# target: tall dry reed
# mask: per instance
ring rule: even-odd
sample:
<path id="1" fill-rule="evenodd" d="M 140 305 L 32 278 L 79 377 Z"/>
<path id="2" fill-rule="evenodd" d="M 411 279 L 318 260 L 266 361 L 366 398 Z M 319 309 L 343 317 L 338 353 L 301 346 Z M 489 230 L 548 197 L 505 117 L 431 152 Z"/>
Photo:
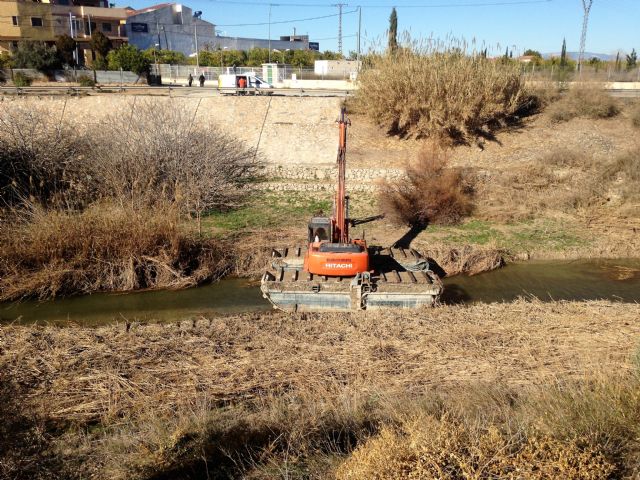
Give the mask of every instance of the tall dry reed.
<path id="1" fill-rule="evenodd" d="M 479 135 L 485 135 L 515 114 L 527 102 L 519 65 L 515 62 L 488 59 L 476 52 L 469 53 L 464 42 L 446 44 L 438 43 L 419 44 L 408 39 L 403 47 L 392 53 L 371 56 L 369 67 L 361 73 L 354 107 L 393 134 L 404 136 L 449 138 L 457 142 L 470 142 Z"/>
<path id="2" fill-rule="evenodd" d="M 125 291 L 146 288 L 174 288 L 191 286 L 220 276 L 230 267 L 229 252 L 222 241 L 204 239 L 187 230 L 176 209 L 171 207 L 140 208 L 122 207 L 105 202 L 95 204 L 81 212 L 51 210 L 35 205 L 28 209 L 16 210 L 8 226 L 0 234 L 0 301 L 28 297 L 45 298 L 98 291 Z"/>

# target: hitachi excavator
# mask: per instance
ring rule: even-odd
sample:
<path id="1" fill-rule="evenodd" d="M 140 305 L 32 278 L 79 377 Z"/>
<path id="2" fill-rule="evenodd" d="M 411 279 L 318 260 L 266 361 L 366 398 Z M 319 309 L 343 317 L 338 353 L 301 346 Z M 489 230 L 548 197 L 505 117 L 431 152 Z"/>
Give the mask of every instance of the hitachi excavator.
<path id="1" fill-rule="evenodd" d="M 307 248 L 299 246 L 272 250 L 271 262 L 261 280 L 261 289 L 264 296 L 278 309 L 289 311 L 341 311 L 386 308 L 412 308 L 435 305 L 444 288 L 439 278 L 430 268 L 428 260 L 415 250 L 392 247 L 367 246 L 365 239 L 349 238 L 349 227 L 380 219 L 382 215 L 358 219 L 349 219 L 349 197 L 346 191 L 346 154 L 347 128 L 350 124 L 343 107 L 337 121 L 339 129 L 339 142 L 337 158 L 338 181 L 332 217 L 312 217 L 308 226 Z"/>

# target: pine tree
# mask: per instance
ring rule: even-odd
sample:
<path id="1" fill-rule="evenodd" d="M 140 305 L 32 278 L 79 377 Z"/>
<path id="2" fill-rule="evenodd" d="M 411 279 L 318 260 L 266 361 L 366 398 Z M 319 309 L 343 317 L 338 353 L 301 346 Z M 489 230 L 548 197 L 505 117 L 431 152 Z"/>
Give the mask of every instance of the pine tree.
<path id="1" fill-rule="evenodd" d="M 626 55 L 626 62 L 627 70 L 630 70 L 636 67 L 637 63 L 637 54 L 634 48 L 632 51 L 630 54 Z"/>
<path id="2" fill-rule="evenodd" d="M 560 67 L 564 68 L 565 67 L 567 66 L 567 58 L 566 43 L 566 39 L 563 38 L 563 42 L 562 47 L 560 61 Z"/>
<path id="3" fill-rule="evenodd" d="M 395 52 L 398 46 L 397 41 L 397 14 L 396 9 L 394 6 L 389 18 L 389 32 L 388 47 L 391 52 Z"/>

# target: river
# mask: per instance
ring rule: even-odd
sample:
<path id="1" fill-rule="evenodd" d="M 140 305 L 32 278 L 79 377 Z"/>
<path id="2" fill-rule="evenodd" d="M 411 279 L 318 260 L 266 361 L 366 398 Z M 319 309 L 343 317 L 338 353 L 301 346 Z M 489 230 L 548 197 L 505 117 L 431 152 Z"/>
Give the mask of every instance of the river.
<path id="1" fill-rule="evenodd" d="M 84 325 L 96 325 L 119 321 L 158 321 L 187 320 L 202 315 L 221 315 L 248 312 L 265 312 L 273 310 L 271 306 L 262 296 L 259 287 L 259 282 L 236 278 L 229 278 L 213 284 L 185 290 L 148 291 L 131 293 L 102 293 L 40 302 L 31 300 L 21 302 L 0 304 L 0 321 L 4 323 L 15 322 L 23 323 L 44 322 L 59 324 L 77 323 Z M 605 299 L 622 302 L 640 302 L 640 260 L 619 260 L 539 261 L 512 264 L 498 270 L 470 277 L 460 276 L 445 279 L 445 292 L 442 299 L 446 304 L 480 302 L 508 302 L 520 297 L 535 297 L 543 301 L 560 300 L 584 300 Z"/>

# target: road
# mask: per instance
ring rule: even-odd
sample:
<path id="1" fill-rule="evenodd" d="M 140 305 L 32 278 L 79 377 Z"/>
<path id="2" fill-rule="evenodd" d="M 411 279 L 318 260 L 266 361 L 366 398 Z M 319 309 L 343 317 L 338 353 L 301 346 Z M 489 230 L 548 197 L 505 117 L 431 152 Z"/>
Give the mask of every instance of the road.
<path id="1" fill-rule="evenodd" d="M 163 86 L 159 87 L 143 86 L 124 86 L 110 85 L 97 88 L 87 87 L 47 85 L 16 88 L 12 86 L 0 86 L 0 94 L 13 95 L 100 95 L 114 93 L 132 95 L 164 96 L 177 97 L 202 98 L 221 95 L 220 91 L 215 87 Z M 353 91 L 322 89 L 306 89 L 279 88 L 272 91 L 272 96 L 319 97 L 345 97 L 350 95 Z"/>

